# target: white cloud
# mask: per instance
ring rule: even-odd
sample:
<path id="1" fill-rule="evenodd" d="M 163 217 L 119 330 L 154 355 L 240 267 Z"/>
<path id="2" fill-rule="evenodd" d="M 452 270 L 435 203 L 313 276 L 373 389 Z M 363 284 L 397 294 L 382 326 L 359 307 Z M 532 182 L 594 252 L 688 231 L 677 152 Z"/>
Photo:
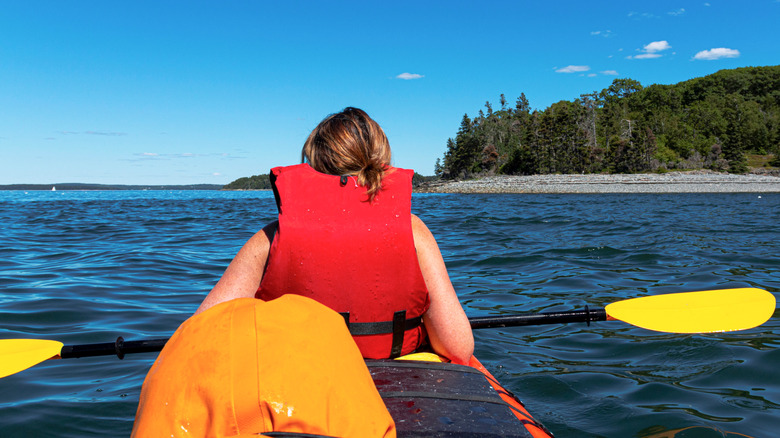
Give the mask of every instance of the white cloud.
<path id="1" fill-rule="evenodd" d="M 590 32 L 590 35 L 595 36 L 601 36 L 605 38 L 609 38 L 609 37 L 613 36 L 612 31 L 610 30 L 603 31 L 597 30 L 598 31 L 594 31 Z"/>
<path id="2" fill-rule="evenodd" d="M 570 73 L 585 72 L 590 70 L 590 66 L 572 65 L 568 65 L 570 66 L 554 70 L 558 73 Z"/>
<path id="3" fill-rule="evenodd" d="M 674 11 L 671 11 L 667 13 L 668 15 L 675 16 L 683 15 L 685 13 L 685 9 L 683 8 L 681 8 Z"/>
<path id="4" fill-rule="evenodd" d="M 653 59 L 658 58 L 662 56 L 661 54 L 653 53 L 646 53 L 642 54 L 633 56 L 628 56 L 627 59 Z"/>
<path id="5" fill-rule="evenodd" d="M 409 80 L 420 79 L 424 77 L 424 75 L 416 74 L 405 72 L 395 77 L 398 79 Z"/>
<path id="6" fill-rule="evenodd" d="M 644 46 L 641 50 L 643 52 L 638 55 L 625 57 L 627 59 L 651 59 L 658 58 L 662 56 L 659 52 L 661 52 L 670 49 L 672 46 L 665 40 L 660 41 L 655 41 L 648 44 Z"/>
<path id="7" fill-rule="evenodd" d="M 651 13 L 640 13 L 632 11 L 633 12 L 629 12 L 628 17 L 633 18 L 654 19 L 659 17 Z"/>
<path id="8" fill-rule="evenodd" d="M 713 49 L 701 51 L 696 54 L 693 59 L 696 60 L 715 60 L 725 58 L 735 58 L 740 56 L 740 52 L 736 49 L 724 48 L 713 48 Z"/>
<path id="9" fill-rule="evenodd" d="M 617 76 L 618 74 L 619 73 L 615 70 L 604 70 L 606 71 L 601 71 L 602 74 L 605 75 Z"/>
<path id="10" fill-rule="evenodd" d="M 220 152 L 200 153 L 184 152 L 186 153 L 165 153 L 144 152 L 140 153 L 133 153 L 131 158 L 124 158 L 125 161 L 143 161 L 166 160 L 179 160 L 204 159 L 212 159 L 216 158 L 229 159 L 244 159 L 247 157 L 238 156 Z"/>
<path id="11" fill-rule="evenodd" d="M 652 42 L 644 46 L 645 52 L 649 53 L 653 53 L 669 49 L 671 47 L 667 41 L 663 40 L 664 41 L 658 41 Z"/>

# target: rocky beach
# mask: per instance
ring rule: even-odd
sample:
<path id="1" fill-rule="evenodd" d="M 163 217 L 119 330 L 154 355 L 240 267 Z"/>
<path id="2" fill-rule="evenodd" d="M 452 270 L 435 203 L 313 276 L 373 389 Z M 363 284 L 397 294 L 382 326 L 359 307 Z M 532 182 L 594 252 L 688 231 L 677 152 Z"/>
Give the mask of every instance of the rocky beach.
<path id="1" fill-rule="evenodd" d="M 501 175 L 461 181 L 440 181 L 425 183 L 415 188 L 415 192 L 422 193 L 570 193 L 587 194 L 610 193 L 765 193 L 780 192 L 780 177 L 776 171 L 772 172 L 743 174 L 732 174 L 707 171 L 698 171 L 676 172 L 653 174 L 564 174 L 517 176 Z"/>

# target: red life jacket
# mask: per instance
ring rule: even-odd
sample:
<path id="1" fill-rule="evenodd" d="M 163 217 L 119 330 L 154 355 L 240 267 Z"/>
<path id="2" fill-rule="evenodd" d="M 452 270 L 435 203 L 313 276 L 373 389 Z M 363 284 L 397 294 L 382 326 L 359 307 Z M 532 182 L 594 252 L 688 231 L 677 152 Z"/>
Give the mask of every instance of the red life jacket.
<path id="1" fill-rule="evenodd" d="M 428 293 L 418 262 L 411 225 L 411 179 L 414 171 L 395 168 L 387 169 L 381 188 L 372 202 L 368 202 L 366 188 L 358 185 L 355 177 L 337 176 L 317 172 L 307 164 L 273 168 L 270 175 L 279 212 L 279 225 L 272 243 L 266 268 L 256 298 L 271 300 L 288 293 L 310 297 L 343 314 L 356 342 L 365 358 L 388 358 L 410 353 L 420 346 L 425 336 L 420 318 L 429 307 Z"/>

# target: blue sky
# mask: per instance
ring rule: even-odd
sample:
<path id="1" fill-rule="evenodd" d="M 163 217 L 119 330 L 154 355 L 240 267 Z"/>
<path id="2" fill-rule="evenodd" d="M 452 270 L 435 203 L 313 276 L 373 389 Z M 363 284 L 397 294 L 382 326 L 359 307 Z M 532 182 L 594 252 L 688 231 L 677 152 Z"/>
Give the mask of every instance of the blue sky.
<path id="1" fill-rule="evenodd" d="M 301 145 L 312 128 L 325 116 L 346 106 L 362 107 L 384 127 L 393 149 L 394 164 L 429 175 L 464 114 L 475 115 L 489 99 L 496 108 L 502 92 L 512 106 L 522 91 L 537 109 L 607 87 L 616 78 L 632 78 L 644 84 L 670 84 L 730 68 L 780 64 L 780 0 L 710 1 L 434 1 L 430 2 L 310 1 L 127 1 L 6 1 L 0 9 L 0 184 L 78 182 L 116 184 L 224 184 L 243 176 L 265 173 L 273 166 L 299 163 Z"/>

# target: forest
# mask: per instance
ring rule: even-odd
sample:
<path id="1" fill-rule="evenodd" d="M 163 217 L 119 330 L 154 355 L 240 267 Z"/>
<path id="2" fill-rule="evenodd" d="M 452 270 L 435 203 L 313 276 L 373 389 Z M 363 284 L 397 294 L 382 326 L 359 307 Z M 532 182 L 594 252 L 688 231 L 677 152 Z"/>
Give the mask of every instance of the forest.
<path id="1" fill-rule="evenodd" d="M 447 140 L 444 156 L 436 161 L 435 174 L 444 179 L 459 179 L 498 174 L 614 173 L 655 172 L 677 169 L 708 169 L 738 173 L 747 172 L 747 154 L 775 155 L 769 165 L 780 166 L 780 65 L 725 70 L 672 85 L 652 85 L 645 87 L 633 79 L 615 79 L 608 88 L 581 96 L 573 101 L 560 101 L 541 111 L 532 109 L 523 92 L 511 107 L 502 93 L 497 109 L 488 101 L 475 117 L 463 116 L 456 136 Z"/>

